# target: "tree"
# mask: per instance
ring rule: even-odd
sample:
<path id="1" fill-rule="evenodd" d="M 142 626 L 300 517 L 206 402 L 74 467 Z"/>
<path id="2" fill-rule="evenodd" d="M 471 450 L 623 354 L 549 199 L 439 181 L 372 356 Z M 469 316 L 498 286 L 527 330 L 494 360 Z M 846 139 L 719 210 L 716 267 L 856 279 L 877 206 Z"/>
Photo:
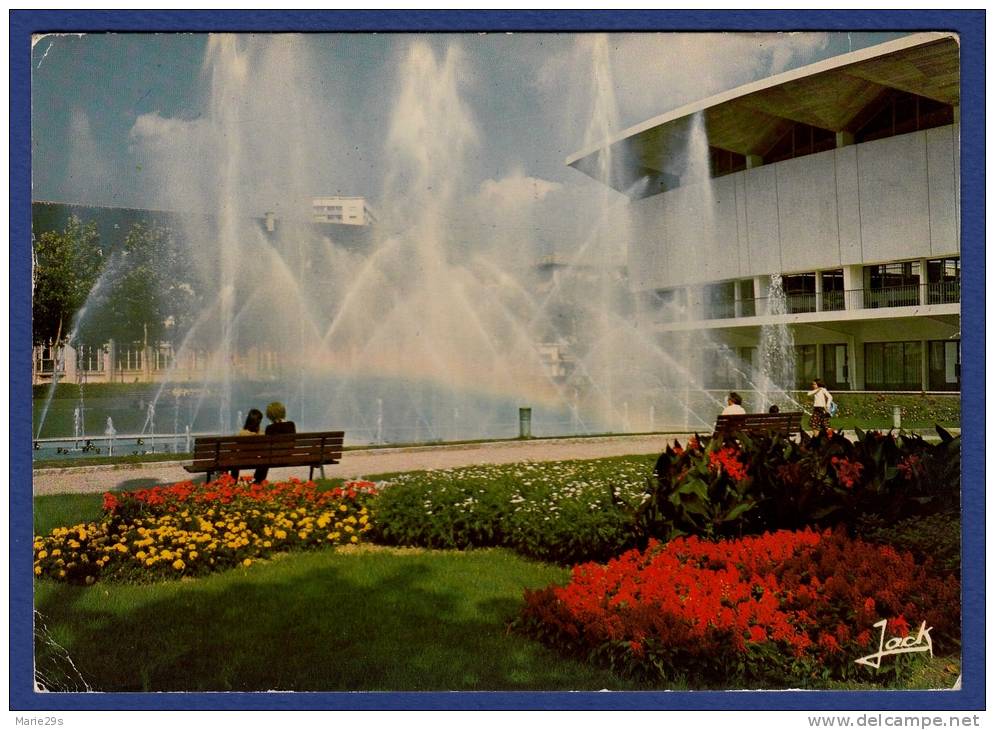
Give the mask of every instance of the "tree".
<path id="1" fill-rule="evenodd" d="M 188 263 L 170 229 L 153 224 L 135 223 L 126 235 L 117 266 L 115 279 L 102 303 L 100 319 L 101 323 L 100 334 L 105 339 L 114 339 L 120 342 L 151 342 L 171 341 L 177 345 L 198 310 L 198 295 L 192 282 Z"/>
<path id="2" fill-rule="evenodd" d="M 32 307 L 33 327 L 33 343 L 40 344 L 50 341 L 63 341 L 70 335 L 74 319 L 87 300 L 96 282 L 103 263 L 103 256 L 95 223 L 84 224 L 73 215 L 62 232 L 45 231 L 33 243 L 36 262 Z"/>

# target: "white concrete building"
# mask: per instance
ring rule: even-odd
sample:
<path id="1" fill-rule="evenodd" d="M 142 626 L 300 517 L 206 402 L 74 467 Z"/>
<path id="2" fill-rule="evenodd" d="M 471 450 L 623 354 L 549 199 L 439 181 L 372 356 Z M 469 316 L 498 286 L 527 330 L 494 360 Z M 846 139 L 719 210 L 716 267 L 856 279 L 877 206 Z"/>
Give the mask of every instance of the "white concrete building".
<path id="1" fill-rule="evenodd" d="M 350 225 L 371 225 L 377 221 L 371 208 L 367 204 L 364 197 L 358 196 L 323 196 L 312 198 L 313 221 L 323 223 L 336 223 Z"/>
<path id="2" fill-rule="evenodd" d="M 568 159 L 567 163 L 630 196 L 634 227 L 628 262 L 630 285 L 640 304 L 639 322 L 663 341 L 706 330 L 722 353 L 734 352 L 739 364 L 703 353 L 703 366 L 716 387 L 738 386 L 734 371 L 756 365 L 762 326 L 786 324 L 794 338 L 797 386 L 822 376 L 831 389 L 907 391 L 955 391 L 960 389 L 960 252 L 959 45 L 953 34 L 920 33 L 768 78 L 653 118 Z M 769 296 L 780 275 L 785 298 Z"/>

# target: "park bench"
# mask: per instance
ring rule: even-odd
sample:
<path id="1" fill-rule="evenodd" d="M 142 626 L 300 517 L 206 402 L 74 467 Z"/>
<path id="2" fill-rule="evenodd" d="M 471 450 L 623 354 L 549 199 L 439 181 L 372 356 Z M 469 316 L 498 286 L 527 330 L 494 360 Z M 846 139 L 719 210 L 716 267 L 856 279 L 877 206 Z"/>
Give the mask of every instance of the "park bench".
<path id="1" fill-rule="evenodd" d="M 717 417 L 714 431 L 714 435 L 719 436 L 731 435 L 735 433 L 757 434 L 762 433 L 770 434 L 779 433 L 789 436 L 799 433 L 801 429 L 802 412 L 785 412 L 783 413 L 756 413 L 721 415 Z"/>
<path id="2" fill-rule="evenodd" d="M 344 431 L 248 436 L 220 436 L 196 437 L 194 446 L 193 464 L 183 466 L 186 471 L 193 473 L 205 472 L 209 482 L 214 474 L 234 470 L 298 466 L 310 466 L 309 479 L 313 478 L 314 471 L 317 467 L 324 479 L 324 465 L 340 463 L 344 438 Z"/>

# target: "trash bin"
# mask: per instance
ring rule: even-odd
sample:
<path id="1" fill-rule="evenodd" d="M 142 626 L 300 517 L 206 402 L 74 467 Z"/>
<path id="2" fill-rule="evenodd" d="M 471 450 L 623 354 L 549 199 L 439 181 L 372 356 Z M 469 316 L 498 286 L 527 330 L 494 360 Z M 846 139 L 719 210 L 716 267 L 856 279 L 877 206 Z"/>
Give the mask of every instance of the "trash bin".
<path id="1" fill-rule="evenodd" d="M 901 406 L 893 406 L 893 429 L 901 429 Z"/>
<path id="2" fill-rule="evenodd" d="M 530 407 L 519 408 L 519 438 L 531 438 L 531 421 L 532 411 Z"/>

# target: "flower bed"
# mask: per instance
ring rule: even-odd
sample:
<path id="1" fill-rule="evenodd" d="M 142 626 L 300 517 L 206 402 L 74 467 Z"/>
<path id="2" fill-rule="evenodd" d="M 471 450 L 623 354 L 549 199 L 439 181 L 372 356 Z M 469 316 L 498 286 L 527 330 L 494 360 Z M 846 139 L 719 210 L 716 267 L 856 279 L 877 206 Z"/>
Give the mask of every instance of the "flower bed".
<path id="1" fill-rule="evenodd" d="M 477 466 L 406 474 L 392 480 L 378 499 L 376 507 L 377 539 L 386 543 L 441 548 L 505 546 L 532 557 L 566 563 L 581 560 L 606 559 L 633 545 L 632 512 L 646 494 L 646 480 L 653 462 L 650 457 L 629 457 L 598 460 Z"/>
<path id="2" fill-rule="evenodd" d="M 802 686 L 816 678 L 844 678 L 858 673 L 871 680 L 875 672 L 854 662 L 877 649 L 875 622 L 888 618 L 889 637 L 917 631 L 922 621 L 931 626 L 934 651 L 950 650 L 959 643 L 960 587 L 955 577 L 936 578 L 908 554 L 851 539 L 841 532 L 804 531 L 768 533 L 758 537 L 712 542 L 693 537 L 676 539 L 665 545 L 653 541 L 646 551 L 632 550 L 605 564 L 586 563 L 575 567 L 570 584 L 525 592 L 526 603 L 516 627 L 567 652 L 575 653 L 633 675 L 668 680 L 689 672 L 704 682 L 753 683 L 768 686 Z"/>
<path id="3" fill-rule="evenodd" d="M 290 481 L 258 485 L 225 477 L 207 484 L 183 483 L 119 494 L 107 493 L 104 498 L 105 515 L 101 521 L 54 529 L 48 536 L 34 537 L 34 574 L 68 582 L 90 584 L 101 578 L 127 578 L 142 580 L 199 575 L 240 565 L 249 566 L 255 560 L 288 550 L 356 543 L 371 529 L 368 501 L 376 494 L 375 486 L 366 482 L 347 483 L 344 487 L 320 492 L 313 482 Z"/>
<path id="4" fill-rule="evenodd" d="M 958 503 L 960 483 L 960 440 L 938 427 L 939 443 L 930 443 L 915 434 L 856 431 L 852 439 L 832 430 L 812 438 L 803 433 L 799 442 L 779 435 L 737 435 L 737 439 L 716 437 L 707 442 L 692 437 L 684 447 L 676 443 L 661 454 L 654 470 L 656 478 L 635 517 L 635 528 L 643 541 L 651 537 L 664 540 L 683 535 L 728 536 L 810 526 L 852 525 L 863 516 L 876 515 L 889 522 L 942 511 Z"/>

